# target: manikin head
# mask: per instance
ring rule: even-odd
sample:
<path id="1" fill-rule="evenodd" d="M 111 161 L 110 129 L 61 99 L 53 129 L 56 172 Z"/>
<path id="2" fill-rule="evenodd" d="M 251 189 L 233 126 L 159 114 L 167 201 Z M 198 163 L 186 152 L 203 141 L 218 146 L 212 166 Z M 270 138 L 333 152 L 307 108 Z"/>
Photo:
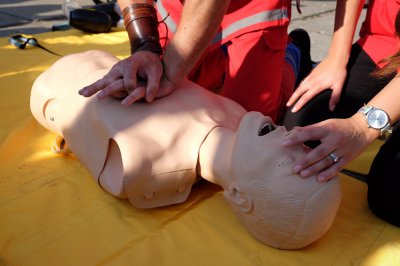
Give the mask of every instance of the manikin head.
<path id="1" fill-rule="evenodd" d="M 224 165 L 227 169 L 215 172 L 224 188 L 224 196 L 231 206 L 239 219 L 251 235 L 263 243 L 276 248 L 287 249 L 297 249 L 308 245 L 322 237 L 331 226 L 339 206 L 341 198 L 339 180 L 336 178 L 324 183 L 317 182 L 315 177 L 304 179 L 292 172 L 295 161 L 306 153 L 302 145 L 287 147 L 281 145 L 284 136 L 288 133 L 284 127 L 278 127 L 272 123 L 271 119 L 256 112 L 249 112 L 242 119 L 237 132 L 226 133 L 222 135 L 226 143 L 225 154 L 227 162 L 221 163 L 216 163 L 219 159 L 214 159 L 214 163 Z M 264 127 L 269 125 L 276 129 L 271 132 L 265 131 Z"/>

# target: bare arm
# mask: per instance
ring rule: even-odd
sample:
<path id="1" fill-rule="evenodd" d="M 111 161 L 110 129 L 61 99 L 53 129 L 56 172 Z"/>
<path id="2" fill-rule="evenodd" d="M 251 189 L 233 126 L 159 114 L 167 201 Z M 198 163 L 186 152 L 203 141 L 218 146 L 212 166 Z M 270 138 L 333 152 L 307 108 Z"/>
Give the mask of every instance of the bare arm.
<path id="1" fill-rule="evenodd" d="M 400 120 L 400 106 L 399 102 L 400 96 L 400 74 L 398 74 L 389 84 L 368 103 L 368 105 L 374 106 L 382 109 L 386 111 L 393 122 Z"/>
<path id="2" fill-rule="evenodd" d="M 322 61 L 300 85 L 289 100 L 286 106 L 290 106 L 297 101 L 292 111 L 295 112 L 302 108 L 306 103 L 322 91 L 328 89 L 333 90 L 329 104 L 329 108 L 333 110 L 339 100 L 343 85 L 347 74 L 346 67 L 349 57 L 355 31 L 360 14 L 366 0 L 338 0 L 336 8 L 334 31 L 332 41 L 327 56 Z"/>
<path id="3" fill-rule="evenodd" d="M 329 47 L 328 57 L 335 58 L 338 63 L 345 66 L 348 61 L 353 40 L 355 31 L 360 15 L 363 6 L 366 0 L 338 0 L 337 2 L 334 28 L 334 32 L 330 48 Z"/>
<path id="4" fill-rule="evenodd" d="M 169 43 L 165 50 L 163 58 L 164 68 L 164 73 L 169 81 L 176 85 L 188 74 L 195 65 L 209 45 L 212 39 L 220 26 L 221 22 L 229 4 L 230 0 L 185 0 L 181 21 L 174 36 Z"/>

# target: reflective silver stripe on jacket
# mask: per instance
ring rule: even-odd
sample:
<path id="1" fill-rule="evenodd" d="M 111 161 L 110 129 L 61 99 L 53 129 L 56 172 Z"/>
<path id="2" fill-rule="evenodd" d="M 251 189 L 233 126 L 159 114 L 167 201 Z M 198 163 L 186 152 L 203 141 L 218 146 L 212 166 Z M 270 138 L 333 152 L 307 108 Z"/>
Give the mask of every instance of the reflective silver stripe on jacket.
<path id="1" fill-rule="evenodd" d="M 276 9 L 272 10 L 264 11 L 259 13 L 242 19 L 235 22 L 231 24 L 226 28 L 216 34 L 211 44 L 214 44 L 221 41 L 221 40 L 238 31 L 248 27 L 255 24 L 265 22 L 283 19 L 288 18 L 287 9 Z"/>
<path id="2" fill-rule="evenodd" d="M 176 23 L 169 14 L 163 5 L 161 0 L 158 0 L 156 3 L 157 9 L 161 17 L 164 21 L 171 32 L 175 33 L 177 27 Z"/>
<path id="3" fill-rule="evenodd" d="M 263 11 L 257 14 L 244 18 L 233 23 L 226 28 L 216 34 L 211 44 L 214 44 L 218 42 L 237 31 L 241 30 L 255 24 L 259 23 L 266 22 L 288 18 L 288 14 L 286 9 L 276 9 L 272 10 Z M 162 0 L 157 0 L 156 4 L 158 11 L 163 19 L 166 18 L 165 22 L 169 29 L 173 32 L 175 32 L 177 28 L 176 22 L 169 16 L 167 11 L 162 4 Z"/>

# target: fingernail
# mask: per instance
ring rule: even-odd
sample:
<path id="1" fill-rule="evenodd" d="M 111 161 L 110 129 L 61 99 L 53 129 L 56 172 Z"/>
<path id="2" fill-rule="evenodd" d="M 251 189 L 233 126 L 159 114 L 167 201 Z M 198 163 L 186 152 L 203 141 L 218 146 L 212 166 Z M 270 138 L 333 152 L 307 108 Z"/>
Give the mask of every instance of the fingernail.
<path id="1" fill-rule="evenodd" d="M 334 111 L 335 107 L 337 106 L 334 105 L 330 105 L 329 109 L 330 107 L 330 111 Z"/>
<path id="2" fill-rule="evenodd" d="M 121 105 L 125 107 L 129 106 L 128 105 L 127 100 L 125 99 L 121 101 Z"/>
<path id="3" fill-rule="evenodd" d="M 310 172 L 309 170 L 304 170 L 300 172 L 300 174 L 302 177 L 306 177 L 309 176 Z"/>
<path id="4" fill-rule="evenodd" d="M 301 166 L 303 165 L 295 165 L 293 169 L 293 172 L 297 174 L 301 171 L 303 167 Z"/>
<path id="5" fill-rule="evenodd" d="M 149 103 L 153 102 L 154 98 L 153 95 L 149 95 L 147 96 L 146 97 L 146 101 Z"/>
<path id="6" fill-rule="evenodd" d="M 292 144 L 292 140 L 290 139 L 284 139 L 282 143 L 284 145 L 288 145 Z"/>
<path id="7" fill-rule="evenodd" d="M 325 176 L 318 176 L 317 179 L 319 182 L 324 182 L 326 178 Z"/>
<path id="8" fill-rule="evenodd" d="M 293 113 L 297 112 L 297 107 L 293 107 L 291 111 Z"/>
<path id="9" fill-rule="evenodd" d="M 101 91 L 97 94 L 99 98 L 103 98 L 105 93 L 103 92 L 105 91 Z"/>

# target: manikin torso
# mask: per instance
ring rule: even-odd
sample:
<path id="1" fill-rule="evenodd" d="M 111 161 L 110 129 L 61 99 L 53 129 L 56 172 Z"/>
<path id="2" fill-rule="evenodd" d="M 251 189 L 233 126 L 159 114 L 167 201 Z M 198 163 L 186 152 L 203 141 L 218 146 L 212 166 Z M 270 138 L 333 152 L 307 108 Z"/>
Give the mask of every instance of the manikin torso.
<path id="1" fill-rule="evenodd" d="M 223 97 L 218 97 L 188 81 L 170 96 L 151 103 L 136 103 L 128 107 L 121 106 L 119 100 L 110 98 L 100 101 L 96 97 L 86 98 L 78 94 L 79 89 L 97 80 L 100 72 L 104 72 L 109 69 L 102 69 L 102 61 L 108 62 L 112 57 L 94 61 L 84 59 L 93 58 L 93 54 L 87 53 L 82 59 L 81 63 L 70 67 L 64 62 L 58 62 L 37 79 L 32 90 L 32 113 L 48 127 L 63 136 L 71 150 L 103 188 L 117 197 L 128 198 L 135 207 L 148 208 L 175 204 L 185 201 L 193 184 L 197 179 L 196 169 L 200 145 L 213 128 L 220 126 L 235 130 L 245 112 L 240 106 Z M 82 78 L 71 79 L 77 72 Z M 45 118 L 37 117 L 42 115 L 42 109 Z M 61 59 L 67 61 L 68 57 Z M 43 104 L 38 104 L 41 100 Z"/>

